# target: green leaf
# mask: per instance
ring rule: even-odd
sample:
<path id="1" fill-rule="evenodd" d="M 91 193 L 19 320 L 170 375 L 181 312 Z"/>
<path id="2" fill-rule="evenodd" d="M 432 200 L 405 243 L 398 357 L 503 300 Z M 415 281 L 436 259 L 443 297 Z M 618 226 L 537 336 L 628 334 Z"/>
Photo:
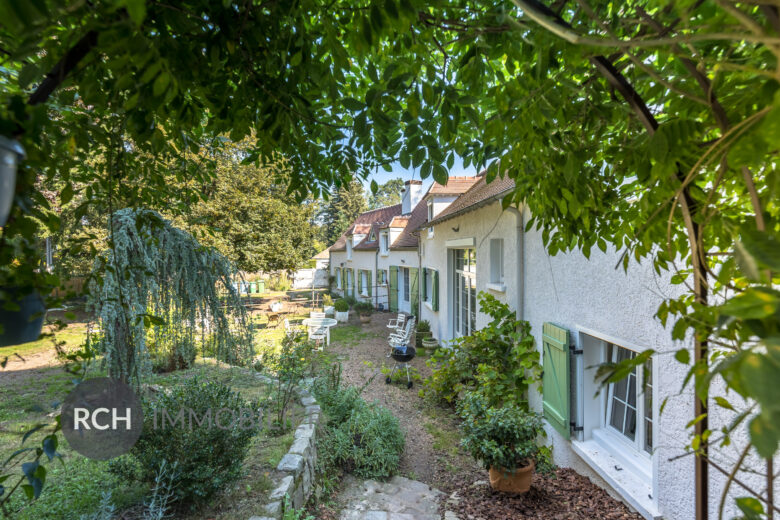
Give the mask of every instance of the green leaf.
<path id="1" fill-rule="evenodd" d="M 759 455 L 765 458 L 773 457 L 777 449 L 778 443 L 780 440 L 778 433 L 773 424 L 764 417 L 764 415 L 759 415 L 752 420 L 749 428 L 751 441 Z"/>
<path id="2" fill-rule="evenodd" d="M 767 268 L 776 271 L 780 271 L 780 240 L 776 234 L 772 234 L 754 229 L 743 229 L 741 233 L 741 241 L 738 242 L 747 254 Z"/>
<path id="3" fill-rule="evenodd" d="M 736 504 L 745 516 L 745 520 L 762 520 L 764 512 L 763 506 L 759 500 L 753 497 L 741 497 L 736 499 Z"/>
<path id="4" fill-rule="evenodd" d="M 343 106 L 349 110 L 354 111 L 360 111 L 366 108 L 366 104 L 363 103 L 358 100 L 351 97 L 345 97 L 342 101 Z"/>
<path id="5" fill-rule="evenodd" d="M 724 398 L 720 396 L 715 396 L 714 398 L 717 404 L 723 408 L 730 410 L 734 410 L 733 406 Z"/>
<path id="6" fill-rule="evenodd" d="M 690 361 L 690 352 L 686 349 L 680 349 L 675 352 L 675 359 L 679 362 L 687 365 Z"/>
<path id="7" fill-rule="evenodd" d="M 71 183 L 67 183 L 61 192 L 60 195 L 61 204 L 64 205 L 71 201 L 74 195 L 73 187 Z"/>
<path id="8" fill-rule="evenodd" d="M 125 0 L 125 6 L 131 19 L 137 27 L 140 27 L 144 20 L 146 15 L 146 0 Z"/>
<path id="9" fill-rule="evenodd" d="M 153 94 L 155 97 L 159 97 L 163 95 L 166 91 L 170 83 L 171 77 L 167 72 L 163 71 L 157 76 L 154 82 L 153 87 Z"/>
<path id="10" fill-rule="evenodd" d="M 299 51 L 292 56 L 290 60 L 290 64 L 292 67 L 296 67 L 301 64 L 302 60 L 302 53 Z"/>
<path id="11" fill-rule="evenodd" d="M 780 293 L 771 289 L 763 287 L 751 287 L 744 292 L 729 300 L 719 308 L 721 313 L 730 316 L 746 319 L 758 319 L 770 316 L 776 312 L 780 303 Z"/>

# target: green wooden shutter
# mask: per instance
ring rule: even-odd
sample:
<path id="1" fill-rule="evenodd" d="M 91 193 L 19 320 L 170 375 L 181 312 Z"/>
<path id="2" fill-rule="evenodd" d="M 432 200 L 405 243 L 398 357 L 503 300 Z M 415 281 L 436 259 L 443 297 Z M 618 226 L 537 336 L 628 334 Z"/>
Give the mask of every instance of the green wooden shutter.
<path id="1" fill-rule="evenodd" d="M 372 295 L 372 275 L 371 271 L 366 270 L 367 276 L 366 274 L 367 282 L 367 293 L 370 298 Z"/>
<path id="2" fill-rule="evenodd" d="M 351 296 L 354 298 L 356 297 L 356 280 L 355 275 L 356 277 L 356 272 L 354 269 L 350 269 L 350 275 L 352 282 L 351 284 L 352 290 Z"/>
<path id="3" fill-rule="evenodd" d="M 439 308 L 439 274 L 438 270 L 432 270 L 432 289 L 431 302 L 433 311 L 438 312 Z"/>
<path id="4" fill-rule="evenodd" d="M 410 289 L 411 287 L 410 296 L 411 312 L 415 317 L 419 316 L 419 293 L 418 268 L 409 268 L 410 278 Z"/>
<path id="5" fill-rule="evenodd" d="M 345 281 L 345 270 L 344 268 L 340 268 L 341 273 L 340 282 L 340 286 L 339 288 L 343 291 L 345 287 L 346 282 Z"/>
<path id="6" fill-rule="evenodd" d="M 363 293 L 363 289 L 362 285 L 363 279 L 362 274 L 363 270 L 358 270 L 357 273 L 357 290 L 358 294 L 362 295 Z"/>
<path id="7" fill-rule="evenodd" d="M 427 279 L 429 275 L 430 277 L 430 272 L 427 268 L 423 268 L 422 271 L 422 278 L 423 278 L 421 290 L 422 290 L 422 300 L 426 302 L 428 297 L 427 292 Z"/>
<path id="8" fill-rule="evenodd" d="M 570 403 L 569 376 L 570 372 L 569 343 L 569 331 L 550 323 L 543 323 L 543 404 L 544 416 L 567 440 L 570 436 Z"/>
<path id="9" fill-rule="evenodd" d="M 390 266 L 390 275 L 388 293 L 389 303 L 389 307 L 391 312 L 397 312 L 398 308 L 398 266 Z"/>

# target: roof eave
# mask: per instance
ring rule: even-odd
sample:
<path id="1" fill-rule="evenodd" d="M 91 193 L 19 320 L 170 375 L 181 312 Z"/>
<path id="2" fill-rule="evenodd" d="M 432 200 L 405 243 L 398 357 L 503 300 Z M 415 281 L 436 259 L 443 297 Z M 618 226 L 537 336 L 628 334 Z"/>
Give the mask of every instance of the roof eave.
<path id="1" fill-rule="evenodd" d="M 501 198 L 508 193 L 514 190 L 514 188 L 509 188 L 505 190 L 487 198 L 447 215 L 437 218 L 418 227 L 417 231 L 427 228 L 452 219 L 480 208 Z"/>

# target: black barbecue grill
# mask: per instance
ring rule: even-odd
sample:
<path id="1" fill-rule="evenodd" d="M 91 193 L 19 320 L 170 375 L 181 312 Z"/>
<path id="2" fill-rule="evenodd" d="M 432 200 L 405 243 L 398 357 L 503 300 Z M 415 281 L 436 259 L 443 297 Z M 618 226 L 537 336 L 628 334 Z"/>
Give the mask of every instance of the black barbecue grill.
<path id="1" fill-rule="evenodd" d="M 396 370 L 405 370 L 407 379 L 407 388 L 412 389 L 413 383 L 410 378 L 408 362 L 414 358 L 416 354 L 416 349 L 410 345 L 406 347 L 405 351 L 395 346 L 391 349 L 390 357 L 397 362 L 396 363 L 393 368 L 390 375 L 386 379 L 386 384 L 390 384 L 393 376 Z"/>

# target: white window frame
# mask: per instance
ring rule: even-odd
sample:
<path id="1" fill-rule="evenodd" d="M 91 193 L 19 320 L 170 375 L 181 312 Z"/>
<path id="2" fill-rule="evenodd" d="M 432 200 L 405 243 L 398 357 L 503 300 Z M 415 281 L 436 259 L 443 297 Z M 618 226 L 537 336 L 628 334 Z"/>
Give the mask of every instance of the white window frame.
<path id="1" fill-rule="evenodd" d="M 652 454 L 643 449 L 645 437 L 644 426 L 644 395 L 641 390 L 644 382 L 643 370 L 638 368 L 636 378 L 636 391 L 637 419 L 642 418 L 642 430 L 638 427 L 633 441 L 609 425 L 609 415 L 612 399 L 613 383 L 603 392 L 604 396 L 599 402 L 599 425 L 592 430 L 592 438 L 606 451 L 646 479 L 652 480 Z M 600 351 L 598 355 L 601 363 L 608 362 L 607 356 L 609 344 L 637 353 L 642 352 L 645 348 L 626 341 L 583 328 L 579 328 L 579 333 L 588 335 L 600 342 Z M 589 388 L 594 389 L 599 385 L 595 382 L 580 390 L 582 399 L 587 399 Z M 651 429 L 655 426 L 654 409 L 651 413 Z M 653 361 L 651 357 L 649 370 L 653 371 Z M 651 398 L 651 407 L 655 408 L 654 402 Z M 653 434 L 653 439 L 658 438 Z"/>
<path id="2" fill-rule="evenodd" d="M 343 290 L 344 288 L 342 284 L 343 282 L 342 277 L 342 273 L 340 268 L 337 268 L 335 272 L 336 272 L 336 276 L 337 288 Z"/>
<path id="3" fill-rule="evenodd" d="M 452 302 L 453 314 L 452 318 L 453 322 L 453 329 L 455 337 L 471 335 L 476 329 L 476 319 L 478 303 L 476 296 L 477 289 L 476 280 L 476 248 L 471 247 L 452 249 L 452 264 L 453 268 L 452 285 Z M 464 284 L 468 282 L 469 286 L 467 293 L 468 300 L 465 305 L 468 321 L 463 324 L 462 313 L 464 306 L 462 300 L 462 291 L 459 290 L 459 282 L 461 278 Z M 458 269 L 456 258 L 460 251 L 466 251 L 466 262 L 465 269 Z"/>
<path id="4" fill-rule="evenodd" d="M 428 222 L 432 221 L 434 217 L 434 206 L 432 201 L 427 202 L 427 208 Z M 434 236 L 434 228 L 435 227 L 432 226 L 428 227 L 428 238 L 433 238 Z"/>
<path id="5" fill-rule="evenodd" d="M 489 240 L 489 255 L 490 259 L 489 276 L 489 281 L 486 285 L 487 289 L 499 292 L 505 292 L 506 288 L 504 274 L 505 257 L 504 252 L 504 240 L 500 238 L 494 238 Z"/>
<path id="6" fill-rule="evenodd" d="M 380 232 L 380 254 L 383 256 L 387 256 L 389 253 L 389 232 Z"/>
<path id="7" fill-rule="evenodd" d="M 361 270 L 359 271 L 361 278 L 362 291 L 360 295 L 360 296 L 364 297 L 368 297 L 368 271 L 366 270 Z"/>
<path id="8" fill-rule="evenodd" d="M 351 260 L 352 258 L 352 249 L 353 245 L 351 236 L 347 240 L 346 244 L 347 248 L 347 260 Z"/>

